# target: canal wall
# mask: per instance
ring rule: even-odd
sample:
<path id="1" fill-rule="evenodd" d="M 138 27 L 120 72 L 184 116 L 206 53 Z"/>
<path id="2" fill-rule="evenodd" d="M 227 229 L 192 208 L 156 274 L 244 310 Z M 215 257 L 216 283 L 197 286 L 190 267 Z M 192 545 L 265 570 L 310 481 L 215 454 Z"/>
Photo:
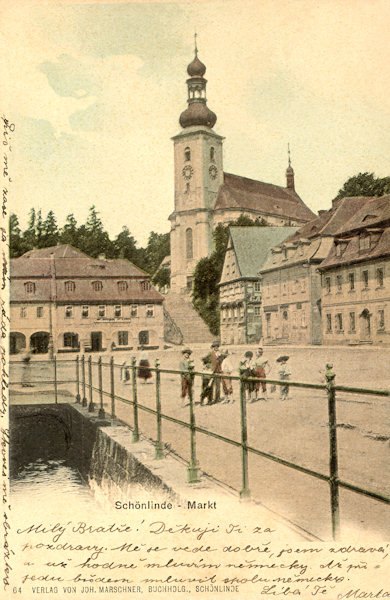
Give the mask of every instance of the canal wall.
<path id="1" fill-rule="evenodd" d="M 187 465 L 166 451 L 162 460 L 155 460 L 155 446 L 150 440 L 141 438 L 137 443 L 133 443 L 133 432 L 128 426 L 115 419 L 100 419 L 96 413 L 91 413 L 79 404 L 58 403 L 60 404 L 36 404 L 10 405 L 11 452 L 10 457 L 11 473 L 19 472 L 25 465 L 38 460 L 62 460 L 79 471 L 85 482 L 109 502 L 114 503 L 119 500 L 142 497 L 159 498 L 179 503 L 182 499 L 196 497 L 199 486 L 203 495 L 219 487 L 211 480 L 203 478 L 201 483 L 188 485 L 187 480 Z"/>

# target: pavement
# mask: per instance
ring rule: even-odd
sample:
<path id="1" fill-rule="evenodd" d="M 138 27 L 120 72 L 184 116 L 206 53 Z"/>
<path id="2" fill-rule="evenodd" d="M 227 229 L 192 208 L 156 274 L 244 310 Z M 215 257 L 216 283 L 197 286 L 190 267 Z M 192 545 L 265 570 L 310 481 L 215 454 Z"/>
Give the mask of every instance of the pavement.
<path id="1" fill-rule="evenodd" d="M 269 400 L 247 404 L 248 444 L 262 451 L 325 474 L 329 473 L 329 438 L 326 394 L 323 390 L 291 389 L 288 401 L 279 400 L 278 394 L 268 394 Z M 390 497 L 389 459 L 390 419 L 389 398 L 337 392 L 339 475 L 342 480 Z M 249 454 L 249 486 L 252 497 L 274 512 L 321 539 L 330 539 L 330 504 L 328 483 L 308 476 L 264 458 Z M 288 353 L 292 380 L 324 384 L 325 365 L 333 363 L 337 384 L 358 387 L 390 389 L 388 369 L 390 349 L 369 348 L 292 347 L 264 347 L 264 357 L 271 365 L 270 378 L 277 378 L 277 356 Z M 198 432 L 196 436 L 196 449 L 200 470 L 236 493 L 242 488 L 241 448 Z M 388 539 L 390 535 L 390 506 L 345 490 L 340 490 L 341 525 L 363 530 Z M 205 406 L 194 405 L 196 425 L 237 442 L 241 440 L 241 429 L 238 382 L 233 382 L 234 403 Z M 180 396 L 180 386 L 177 375 L 161 373 L 161 404 L 163 415 L 189 423 L 189 406 L 183 406 Z M 188 462 L 190 455 L 189 428 L 163 418 L 162 433 L 164 447 Z M 177 369 L 181 356 L 181 348 L 149 352 L 151 366 L 158 357 L 162 369 Z M 48 390 L 48 384 L 40 384 L 40 380 L 48 380 L 52 374 L 52 368 L 37 362 L 35 356 L 31 364 L 34 378 L 33 396 L 38 399 L 40 390 Z M 138 402 L 146 408 L 155 409 L 156 403 L 155 377 L 148 383 L 137 382 Z M 139 427 L 145 438 L 156 439 L 156 417 L 145 410 L 139 409 Z M 60 382 L 75 378 L 75 364 L 58 358 L 57 375 Z M 132 400 L 132 385 L 120 381 L 120 366 L 115 368 L 115 394 Z M 133 425 L 133 406 L 117 401 L 115 411 L 121 422 Z M 203 345 L 193 345 L 193 356 L 196 370 L 201 370 L 201 358 L 209 349 Z M 228 347 L 236 367 L 249 346 Z M 103 356 L 103 387 L 109 392 L 109 352 Z M 17 385 L 11 385 L 11 402 L 28 401 L 29 392 L 23 398 Z M 20 380 L 22 365 L 10 364 L 11 381 Z M 76 384 L 58 384 L 58 392 L 76 393 Z M 114 358 L 116 364 L 130 363 L 130 356 L 116 352 Z M 199 399 L 200 381 L 195 379 L 194 400 Z M 104 396 L 104 409 L 110 414 L 111 404 L 109 396 Z M 98 384 L 97 366 L 93 366 L 93 383 Z M 100 397 L 94 392 L 94 402 L 99 403 Z"/>

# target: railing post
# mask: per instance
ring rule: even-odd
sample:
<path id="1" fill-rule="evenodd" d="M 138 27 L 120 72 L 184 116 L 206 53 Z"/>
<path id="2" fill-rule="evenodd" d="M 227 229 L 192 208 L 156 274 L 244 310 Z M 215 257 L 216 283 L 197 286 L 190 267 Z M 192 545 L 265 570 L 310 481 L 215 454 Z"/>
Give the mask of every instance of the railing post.
<path id="1" fill-rule="evenodd" d="M 327 363 L 325 376 L 328 401 L 329 434 L 330 448 L 329 462 L 330 468 L 330 487 L 331 503 L 332 531 L 333 539 L 337 540 L 339 536 L 340 523 L 339 506 L 338 462 L 337 441 L 336 401 L 335 392 L 335 375 L 333 371 L 333 365 Z"/>
<path id="2" fill-rule="evenodd" d="M 188 483 L 195 483 L 199 481 L 198 472 L 198 462 L 196 458 L 196 442 L 195 419 L 193 404 L 193 392 L 194 374 L 193 376 L 194 368 L 194 364 L 190 360 L 188 368 L 189 388 L 189 396 L 190 418 L 190 430 L 191 454 L 189 466 L 187 470 L 188 476 Z"/>
<path id="3" fill-rule="evenodd" d="M 80 403 L 81 399 L 80 394 L 80 378 L 79 361 L 79 357 L 77 354 L 76 361 L 76 386 L 77 390 L 76 395 L 76 403 Z"/>
<path id="4" fill-rule="evenodd" d="M 136 382 L 136 358 L 133 356 L 131 360 L 132 377 L 133 399 L 133 416 L 134 426 L 132 438 L 132 442 L 139 442 L 138 415 L 137 391 Z"/>
<path id="5" fill-rule="evenodd" d="M 82 373 L 82 387 L 83 391 L 82 406 L 85 407 L 87 406 L 86 391 L 86 385 L 85 366 L 85 357 L 83 354 L 81 359 Z"/>
<path id="6" fill-rule="evenodd" d="M 245 389 L 245 383 L 243 375 L 244 369 L 241 363 L 239 368 L 240 386 L 240 405 L 241 427 L 241 446 L 242 468 L 242 488 L 240 492 L 240 498 L 248 498 L 250 495 L 250 491 L 248 487 L 248 460 L 247 437 L 247 421 L 246 412 Z"/>
<path id="7" fill-rule="evenodd" d="M 90 399 L 88 409 L 89 412 L 94 412 L 93 394 L 92 383 L 92 358 L 93 357 L 89 356 L 88 361 L 89 381 L 89 397 Z"/>
<path id="8" fill-rule="evenodd" d="M 164 459 L 162 441 L 161 407 L 160 396 L 160 379 L 159 360 L 156 358 L 155 363 L 156 372 L 155 370 L 156 386 L 156 401 L 157 423 L 157 439 L 155 449 L 155 460 Z"/>
<path id="9" fill-rule="evenodd" d="M 114 378 L 114 358 L 115 357 L 111 356 L 110 363 L 110 384 L 111 406 L 111 415 L 112 419 L 114 419 L 116 415 L 115 414 L 115 399 Z"/>
<path id="10" fill-rule="evenodd" d="M 54 390 L 55 402 L 56 404 L 58 403 L 58 399 L 57 380 L 57 364 L 56 357 L 54 354 L 53 358 L 54 372 Z"/>
<path id="11" fill-rule="evenodd" d="M 105 418 L 105 414 L 103 402 L 103 394 L 102 373 L 102 360 L 101 356 L 99 356 L 98 361 L 98 377 L 99 385 L 100 407 L 99 409 L 98 416 L 103 419 Z"/>

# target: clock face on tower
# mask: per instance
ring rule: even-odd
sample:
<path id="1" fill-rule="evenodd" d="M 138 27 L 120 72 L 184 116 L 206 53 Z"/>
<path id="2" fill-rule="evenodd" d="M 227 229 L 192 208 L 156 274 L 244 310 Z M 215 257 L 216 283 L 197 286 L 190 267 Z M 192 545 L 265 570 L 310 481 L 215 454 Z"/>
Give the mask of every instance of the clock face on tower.
<path id="1" fill-rule="evenodd" d="M 216 179 L 218 172 L 218 170 L 216 166 L 215 165 L 211 165 L 209 168 L 209 174 L 212 179 Z"/>
<path id="2" fill-rule="evenodd" d="M 182 170 L 182 176 L 187 180 L 191 179 L 193 173 L 193 169 L 190 165 L 186 165 Z"/>

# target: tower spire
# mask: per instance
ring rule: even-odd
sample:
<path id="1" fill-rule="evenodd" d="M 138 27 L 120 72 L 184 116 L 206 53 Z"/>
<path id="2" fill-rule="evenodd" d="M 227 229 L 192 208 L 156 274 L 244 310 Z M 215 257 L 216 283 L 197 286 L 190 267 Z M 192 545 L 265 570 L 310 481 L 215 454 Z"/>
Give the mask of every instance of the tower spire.
<path id="1" fill-rule="evenodd" d="M 291 158 L 290 145 L 288 142 L 288 166 L 286 171 L 287 189 L 292 189 L 290 190 L 295 191 L 294 172 L 294 171 L 291 165 Z"/>
<path id="2" fill-rule="evenodd" d="M 183 128 L 194 126 L 205 126 L 211 128 L 215 125 L 217 117 L 207 106 L 206 93 L 206 85 L 207 81 L 204 77 L 206 70 L 206 66 L 198 59 L 197 34 L 195 31 L 194 38 L 194 48 L 195 56 L 187 68 L 187 72 L 189 76 L 187 80 L 188 96 L 188 107 L 180 116 L 179 122 Z"/>

